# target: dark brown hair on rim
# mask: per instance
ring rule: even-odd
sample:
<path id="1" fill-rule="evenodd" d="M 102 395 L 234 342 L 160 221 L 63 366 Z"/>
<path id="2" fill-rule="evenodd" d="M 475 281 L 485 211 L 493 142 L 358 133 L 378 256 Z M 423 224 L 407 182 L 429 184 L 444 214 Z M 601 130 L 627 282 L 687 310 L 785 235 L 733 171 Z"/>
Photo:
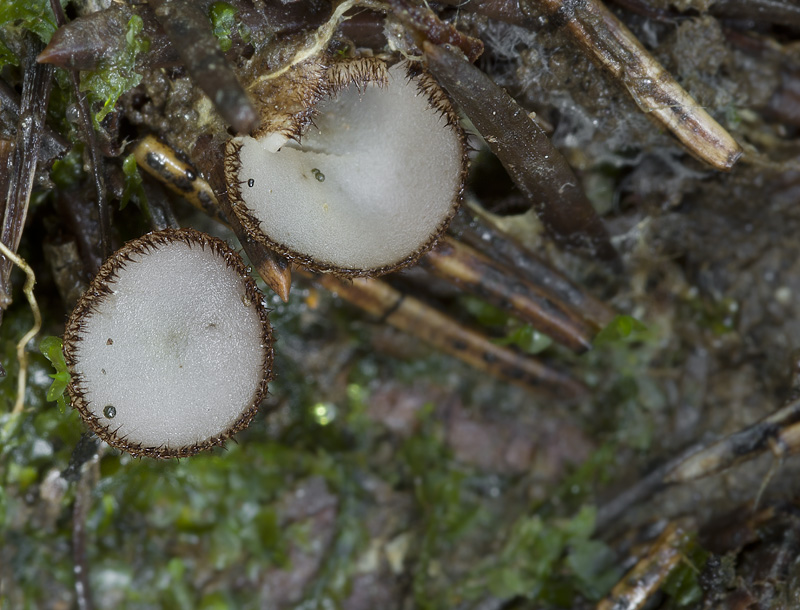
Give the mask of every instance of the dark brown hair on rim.
<path id="1" fill-rule="evenodd" d="M 466 135 L 450 98 L 421 62 L 408 62 L 406 66 L 406 78 L 416 81 L 418 91 L 427 98 L 430 108 L 446 119 L 445 127 L 453 129 L 457 134 L 461 152 L 461 170 L 458 180 L 458 186 L 451 202 L 450 212 L 431 233 L 429 240 L 407 257 L 391 265 L 366 269 L 356 268 L 344 268 L 328 263 L 319 261 L 272 239 L 261 230 L 260 222 L 244 202 L 241 189 L 242 183 L 239 179 L 241 164 L 239 152 L 242 144 L 232 139 L 228 140 L 225 147 L 224 170 L 227 192 L 232 208 L 250 237 L 296 264 L 316 272 L 327 273 L 346 278 L 378 276 L 404 268 L 417 262 L 419 258 L 433 248 L 447 229 L 462 202 L 469 166 L 469 152 Z M 290 139 L 300 142 L 305 131 L 313 122 L 317 104 L 326 97 L 334 97 L 341 90 L 352 84 L 362 91 L 371 82 L 382 88 L 388 85 L 388 72 L 386 63 L 376 58 L 361 58 L 345 60 L 334 60 L 327 57 L 317 60 L 322 65 L 326 65 L 324 80 L 307 84 L 311 93 L 302 97 L 314 105 L 300 112 L 290 123 L 294 131 Z M 267 133 L 263 127 L 252 136 L 257 139 Z M 262 108 L 271 108 L 270 104 L 263 104 Z M 270 123 L 262 120 L 262 126 Z"/>
<path id="2" fill-rule="evenodd" d="M 223 446 L 228 439 L 249 425 L 257 413 L 259 404 L 267 394 L 268 383 L 272 378 L 273 350 L 272 330 L 262 296 L 241 257 L 222 240 L 193 229 L 168 229 L 150 233 L 128 242 L 106 260 L 71 314 L 66 325 L 63 344 L 65 359 L 72 378 L 67 388 L 72 404 L 92 431 L 110 445 L 137 457 L 170 458 L 188 457 L 217 446 Z M 145 255 L 158 250 L 162 246 L 182 241 L 190 248 L 197 246 L 203 250 L 207 248 L 239 276 L 244 285 L 245 293 L 250 305 L 255 307 L 261 324 L 262 332 L 261 339 L 265 348 L 259 385 L 249 405 L 235 422 L 221 434 L 192 445 L 179 447 L 149 447 L 130 441 L 125 437 L 117 436 L 117 432 L 93 413 L 86 398 L 83 375 L 75 373 L 78 343 L 83 339 L 85 319 L 98 311 L 98 307 L 112 292 L 110 285 L 117 281 L 119 271 L 135 261 L 131 255 Z"/>

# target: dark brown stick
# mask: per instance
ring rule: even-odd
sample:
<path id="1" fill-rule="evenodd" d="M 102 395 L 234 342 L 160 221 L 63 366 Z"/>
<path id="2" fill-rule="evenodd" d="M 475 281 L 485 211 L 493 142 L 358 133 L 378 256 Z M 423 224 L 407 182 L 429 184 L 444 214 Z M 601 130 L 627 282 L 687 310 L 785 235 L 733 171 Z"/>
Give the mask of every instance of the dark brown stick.
<path id="1" fill-rule="evenodd" d="M 112 251 L 110 238 L 111 228 L 110 214 L 107 201 L 103 160 L 100 153 L 95 135 L 95 131 L 86 94 L 80 87 L 80 76 L 77 70 L 67 70 L 76 97 L 77 107 L 81 122 L 83 139 L 88 148 L 96 197 L 100 230 L 100 239 L 101 251 L 104 258 L 110 255 Z M 49 0 L 59 28 L 67 24 L 66 17 L 59 0 Z"/>
<path id="2" fill-rule="evenodd" d="M 583 385 L 568 375 L 546 365 L 539 360 L 521 355 L 507 348 L 494 344 L 486 337 L 459 324 L 448 316 L 412 297 L 402 293 L 380 280 L 363 278 L 352 280 L 341 280 L 329 275 L 315 276 L 315 281 L 327 289 L 369 313 L 404 331 L 421 339 L 434 347 L 500 379 L 528 389 L 544 390 L 567 399 L 585 395 L 587 391 Z"/>
<path id="3" fill-rule="evenodd" d="M 531 203 L 548 232 L 558 243 L 606 260 L 618 260 L 618 255 L 611 243 L 605 227 L 588 200 L 568 163 L 541 129 L 513 99 L 484 73 L 466 60 L 463 56 L 426 42 L 423 45 L 431 71 L 473 123 L 502 163 L 517 186 Z"/>
<path id="4" fill-rule="evenodd" d="M 621 21 L 598 0 L 521 0 L 521 10 L 533 15 L 545 15 L 556 24 L 562 26 L 576 44 L 597 64 L 604 68 L 625 88 L 642 111 L 657 120 L 673 133 L 693 155 L 719 170 L 730 170 L 742 153 L 742 149 L 729 133 L 712 118 L 701 107 L 671 76 L 643 46 Z"/>
<path id="5" fill-rule="evenodd" d="M 719 472 L 740 462 L 751 459 L 771 450 L 780 455 L 800 452 L 800 398 L 791 401 L 771 415 L 747 427 L 688 457 L 665 477 L 666 483 L 681 483 L 701 478 Z"/>
<path id="6" fill-rule="evenodd" d="M 27 38 L 26 52 L 22 62 L 24 72 L 22 97 L 14 150 L 9 170 L 10 176 L 3 221 L 1 240 L 14 253 L 18 248 L 25 221 L 45 128 L 46 110 L 52 86 L 53 67 L 36 64 L 36 56 L 41 49 L 41 43 L 30 34 Z M 12 262 L 0 256 L 0 309 L 5 309 L 11 302 L 10 277 Z"/>
<path id="7" fill-rule="evenodd" d="M 554 294 L 543 291 L 534 285 L 513 275 L 511 271 L 468 246 L 447 238 L 421 259 L 421 264 L 435 275 L 466 290 L 521 319 L 558 342 L 577 352 L 582 352 L 591 348 L 591 341 L 594 333 L 581 316 L 568 305 L 560 301 Z"/>
<path id="8" fill-rule="evenodd" d="M 209 96 L 223 119 L 239 133 L 249 133 L 258 126 L 258 117 L 255 109 L 220 49 L 211 31 L 208 18 L 193 0 L 150 0 L 149 4 L 161 25 L 166 32 L 196 84 Z"/>
<path id="9" fill-rule="evenodd" d="M 588 322 L 598 331 L 610 323 L 617 313 L 603 301 L 595 297 L 540 259 L 537 254 L 496 226 L 489 216 L 475 206 L 469 206 L 478 217 L 481 223 L 470 223 L 464 219 L 464 215 L 457 215 L 450 227 L 460 241 L 480 251 L 490 252 L 492 258 L 500 262 L 525 280 L 570 305 Z"/>

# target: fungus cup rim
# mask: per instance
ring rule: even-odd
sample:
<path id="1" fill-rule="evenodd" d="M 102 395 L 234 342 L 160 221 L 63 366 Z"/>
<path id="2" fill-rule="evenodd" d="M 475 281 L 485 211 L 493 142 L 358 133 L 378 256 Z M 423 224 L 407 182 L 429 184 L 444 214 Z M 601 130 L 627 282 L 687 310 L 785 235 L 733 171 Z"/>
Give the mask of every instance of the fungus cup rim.
<path id="1" fill-rule="evenodd" d="M 415 263 L 437 244 L 462 204 L 469 168 L 469 149 L 465 131 L 461 125 L 458 114 L 450 97 L 427 70 L 418 62 L 406 61 L 406 80 L 416 80 L 418 94 L 425 96 L 430 109 L 446 119 L 442 129 L 452 129 L 457 136 L 461 159 L 459 175 L 448 213 L 430 233 L 427 241 L 406 257 L 392 264 L 368 268 L 341 267 L 329 262 L 320 262 L 312 256 L 299 252 L 271 238 L 262 231 L 259 220 L 245 202 L 241 190 L 242 182 L 238 179 L 242 166 L 239 152 L 244 144 L 233 136 L 225 143 L 224 170 L 228 197 L 234 212 L 251 238 L 303 268 L 320 273 L 328 273 L 344 278 L 375 277 L 399 270 Z M 321 82 L 309 84 L 312 94 L 304 98 L 313 106 L 286 117 L 289 127 L 278 132 L 262 128 L 252 133 L 251 138 L 258 139 L 272 133 L 282 133 L 299 144 L 304 134 L 314 122 L 318 104 L 327 97 L 333 98 L 346 87 L 355 86 L 361 90 L 371 83 L 381 87 L 388 86 L 388 63 L 376 58 L 357 58 L 359 59 L 333 61 L 325 65 Z"/>
<path id="2" fill-rule="evenodd" d="M 65 360 L 72 379 L 67 387 L 72 406 L 77 410 L 90 429 L 103 441 L 116 448 L 129 453 L 135 457 L 176 458 L 188 457 L 217 446 L 222 446 L 237 433 L 249 426 L 257 413 L 259 405 L 268 393 L 268 383 L 273 379 L 272 370 L 274 356 L 272 330 L 260 291 L 240 256 L 223 240 L 190 228 L 180 228 L 151 232 L 128 242 L 107 258 L 72 312 L 65 327 L 63 346 Z M 221 433 L 194 444 L 177 447 L 168 447 L 164 445 L 153 447 L 130 441 L 125 437 L 118 437 L 115 430 L 93 413 L 85 393 L 85 380 L 82 374 L 75 372 L 78 346 L 85 330 L 84 319 L 99 312 L 99 307 L 112 292 L 110 285 L 117 281 L 119 272 L 129 263 L 137 262 L 130 255 L 145 255 L 177 242 L 183 242 L 190 248 L 198 246 L 203 250 L 207 248 L 239 276 L 251 305 L 255 307 L 261 324 L 262 334 L 261 339 L 265 347 L 260 380 L 254 395 L 237 420 Z"/>

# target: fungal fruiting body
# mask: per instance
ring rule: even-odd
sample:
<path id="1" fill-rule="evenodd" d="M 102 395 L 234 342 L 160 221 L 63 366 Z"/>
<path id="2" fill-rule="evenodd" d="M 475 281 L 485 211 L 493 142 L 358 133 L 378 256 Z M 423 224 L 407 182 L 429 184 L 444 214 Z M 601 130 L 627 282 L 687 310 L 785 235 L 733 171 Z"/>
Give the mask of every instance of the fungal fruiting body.
<path id="1" fill-rule="evenodd" d="M 261 295 L 238 254 L 220 240 L 190 229 L 157 231 L 128 243 L 106 261 L 69 318 L 65 333 L 64 352 L 72 380 L 68 389 L 73 403 L 91 429 L 109 444 L 133 454 L 160 457 L 183 457 L 220 444 L 250 423 L 266 391 L 272 364 L 271 330 Z"/>
<path id="2" fill-rule="evenodd" d="M 467 163 L 464 135 L 447 97 L 427 73 L 404 62 L 390 67 L 375 58 L 336 62 L 322 72 L 309 93 L 300 96 L 307 102 L 294 115 L 264 120 L 265 128 L 252 136 L 232 138 L 226 149 L 226 176 L 233 208 L 252 237 L 302 265 L 317 271 L 329 271 L 348 276 L 371 275 L 388 272 L 413 262 L 436 242 L 460 203 Z"/>

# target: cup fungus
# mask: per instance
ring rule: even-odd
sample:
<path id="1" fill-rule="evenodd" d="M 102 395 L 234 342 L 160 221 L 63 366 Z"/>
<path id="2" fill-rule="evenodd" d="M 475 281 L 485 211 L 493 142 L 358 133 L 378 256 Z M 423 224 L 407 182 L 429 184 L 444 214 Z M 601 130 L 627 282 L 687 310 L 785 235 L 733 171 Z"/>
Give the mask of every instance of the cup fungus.
<path id="1" fill-rule="evenodd" d="M 310 84 L 298 84 L 297 74 L 286 76 L 286 87 L 293 95 L 285 105 L 262 99 L 261 107 L 267 109 L 259 133 L 230 140 L 226 149 L 226 180 L 233 207 L 250 236 L 309 269 L 347 276 L 380 275 L 411 263 L 433 246 L 460 204 L 467 166 L 464 132 L 446 95 L 429 74 L 417 64 L 401 63 L 387 68 L 385 63 L 372 57 L 333 63 L 324 70 L 305 69 Z M 289 114 L 282 108 L 294 108 Z"/>
<path id="2" fill-rule="evenodd" d="M 272 362 L 271 329 L 259 291 L 238 254 L 220 240 L 190 229 L 153 232 L 130 242 L 107 259 L 68 320 L 63 349 L 72 380 L 68 388 L 72 402 L 92 430 L 107 443 L 137 456 L 185 457 L 220 444 L 250 423 L 267 388 Z"/>

